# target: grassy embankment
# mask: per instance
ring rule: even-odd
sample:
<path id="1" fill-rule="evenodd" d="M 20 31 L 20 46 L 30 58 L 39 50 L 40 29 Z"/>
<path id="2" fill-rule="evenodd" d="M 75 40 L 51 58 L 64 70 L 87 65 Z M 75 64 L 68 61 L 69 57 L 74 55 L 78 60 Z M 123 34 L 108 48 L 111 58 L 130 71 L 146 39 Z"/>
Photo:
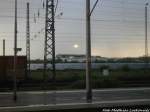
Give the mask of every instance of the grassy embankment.
<path id="1" fill-rule="evenodd" d="M 79 89 L 85 89 L 85 71 L 83 70 L 66 70 L 56 71 L 56 81 L 52 83 L 50 75 L 51 73 L 49 72 L 46 78 L 47 80 L 45 84 L 47 85 L 45 86 L 44 87 L 43 75 L 43 71 L 41 70 L 34 70 L 36 71 L 31 71 L 31 75 L 29 79 L 21 81 L 20 80 L 17 84 L 18 87 L 16 88 L 21 91 L 32 90 L 43 90 L 44 88 L 50 90 L 57 89 L 55 90 L 60 90 Z M 145 70 L 141 69 L 137 70 L 133 70 L 125 68 L 124 69 L 114 70 L 110 70 L 110 72 L 109 76 L 103 76 L 100 70 L 92 70 L 92 88 L 111 88 L 130 87 L 150 87 L 150 70 Z M 8 82 L 4 81 L 6 82 L 1 83 L 0 91 L 12 91 L 13 89 L 13 82 Z"/>
<path id="2" fill-rule="evenodd" d="M 100 70 L 93 70 L 92 73 L 92 84 L 93 88 L 107 88 L 124 87 L 133 87 L 146 86 L 150 86 L 150 70 L 144 71 L 146 70 L 118 70 L 110 71 L 110 75 L 108 76 L 103 76 Z M 57 71 L 56 74 L 56 83 L 54 84 L 56 89 L 81 89 L 85 88 L 85 71 L 81 70 L 65 70 L 61 71 Z M 36 81 L 42 82 L 43 76 L 43 72 L 40 70 L 36 71 L 32 71 L 31 74 L 31 80 Z M 53 85 L 49 81 L 48 85 L 49 89 L 53 89 Z M 47 75 L 47 79 L 50 79 L 49 75 L 48 77 Z"/>

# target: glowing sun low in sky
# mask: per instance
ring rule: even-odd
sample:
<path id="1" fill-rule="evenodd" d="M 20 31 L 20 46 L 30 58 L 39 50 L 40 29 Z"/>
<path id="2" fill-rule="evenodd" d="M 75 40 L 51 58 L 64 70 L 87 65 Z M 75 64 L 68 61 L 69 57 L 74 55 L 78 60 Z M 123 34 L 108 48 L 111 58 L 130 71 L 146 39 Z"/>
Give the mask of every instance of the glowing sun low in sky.
<path id="1" fill-rule="evenodd" d="M 78 44 L 74 44 L 73 46 L 75 49 L 79 48 L 79 45 Z"/>

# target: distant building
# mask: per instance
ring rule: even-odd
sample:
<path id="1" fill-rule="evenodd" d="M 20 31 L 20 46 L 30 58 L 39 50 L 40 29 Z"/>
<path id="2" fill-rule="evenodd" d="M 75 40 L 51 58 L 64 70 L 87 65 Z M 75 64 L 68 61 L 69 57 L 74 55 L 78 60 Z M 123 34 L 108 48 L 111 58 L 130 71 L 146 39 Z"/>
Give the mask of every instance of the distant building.
<path id="1" fill-rule="evenodd" d="M 78 62 L 79 63 L 86 62 L 86 56 L 85 55 L 81 55 L 67 54 L 60 54 L 56 56 L 56 57 L 57 60 L 61 60 L 63 62 Z M 92 56 L 91 60 L 93 61 L 91 62 L 103 61 L 107 61 L 108 59 L 103 57 L 97 56 Z"/>
<path id="2" fill-rule="evenodd" d="M 13 74 L 14 60 L 14 56 L 0 56 L 0 80 L 12 80 L 13 78 L 14 72 Z M 25 56 L 17 56 L 17 67 L 16 65 L 17 69 L 17 74 L 16 72 L 17 79 L 25 79 L 26 75 L 27 60 L 27 57 Z"/>
<path id="3" fill-rule="evenodd" d="M 60 54 L 56 56 L 56 59 L 61 60 L 63 62 L 85 62 L 85 55 L 81 55 L 67 54 Z"/>

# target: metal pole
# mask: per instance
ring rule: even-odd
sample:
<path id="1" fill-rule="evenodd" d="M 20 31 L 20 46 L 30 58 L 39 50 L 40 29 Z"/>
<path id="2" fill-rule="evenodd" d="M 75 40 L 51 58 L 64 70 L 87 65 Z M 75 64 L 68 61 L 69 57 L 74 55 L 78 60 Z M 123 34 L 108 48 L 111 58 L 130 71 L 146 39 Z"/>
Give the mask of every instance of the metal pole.
<path id="1" fill-rule="evenodd" d="M 17 99 L 17 83 L 16 80 L 17 82 L 16 75 L 16 70 L 17 66 L 16 68 L 17 64 L 16 66 L 17 60 L 17 0 L 15 0 L 15 19 L 14 32 L 14 97 L 13 98 L 15 102 Z"/>
<path id="2" fill-rule="evenodd" d="M 53 6 L 52 11 L 52 80 L 54 88 L 53 99 L 54 104 L 56 104 L 56 89 L 55 85 L 56 79 L 56 72 L 55 59 L 55 12 L 54 7 L 55 9 L 54 0 L 52 0 L 52 8 Z"/>
<path id="3" fill-rule="evenodd" d="M 52 66 L 53 70 L 51 71 L 53 71 L 53 75 L 52 79 L 55 83 L 56 74 L 55 61 L 55 13 L 54 6 L 55 8 L 54 4 L 54 0 L 52 0 L 52 6 L 53 4 L 52 13 L 52 48 L 53 46 L 52 51 Z"/>
<path id="4" fill-rule="evenodd" d="M 5 56 L 5 39 L 3 39 L 3 56 Z"/>
<path id="5" fill-rule="evenodd" d="M 86 96 L 87 102 L 92 102 L 92 94 L 91 79 L 91 30 L 90 15 L 91 15 L 90 12 L 90 0 L 86 0 Z"/>
<path id="6" fill-rule="evenodd" d="M 147 31 L 147 9 L 148 3 L 146 3 L 145 6 L 145 56 L 146 68 L 148 67 L 148 44 Z"/>
<path id="7" fill-rule="evenodd" d="M 148 3 L 146 3 L 145 8 L 145 55 L 147 58 L 148 54 L 148 49 L 147 36 L 147 9 Z"/>
<path id="8" fill-rule="evenodd" d="M 43 77 L 44 85 L 43 86 L 45 91 L 46 86 L 46 82 L 47 70 L 47 62 L 48 64 L 47 57 L 47 39 L 48 41 L 47 36 L 47 27 L 48 27 L 47 23 L 48 19 L 47 20 L 48 16 L 48 0 L 46 0 L 46 11 L 44 12 L 46 12 L 45 16 L 46 14 L 45 19 L 45 40 L 44 53 L 44 68 Z"/>
<path id="9" fill-rule="evenodd" d="M 30 14 L 29 3 L 27 3 L 27 20 L 26 33 L 26 48 L 27 62 L 27 72 L 28 70 L 27 75 L 28 73 L 27 77 L 29 78 L 30 74 Z"/>

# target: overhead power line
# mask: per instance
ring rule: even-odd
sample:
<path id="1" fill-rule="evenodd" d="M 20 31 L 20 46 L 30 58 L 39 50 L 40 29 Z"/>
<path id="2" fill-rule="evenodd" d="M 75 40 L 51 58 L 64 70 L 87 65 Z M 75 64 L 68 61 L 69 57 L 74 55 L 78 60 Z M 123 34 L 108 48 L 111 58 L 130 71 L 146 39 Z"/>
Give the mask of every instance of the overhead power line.
<path id="1" fill-rule="evenodd" d="M 56 2 L 55 11 L 55 15 L 58 7 L 58 4 L 59 0 L 57 0 Z"/>
<path id="2" fill-rule="evenodd" d="M 92 14 L 95 8 L 96 7 L 99 0 L 96 0 L 96 1 L 90 13 L 90 16 Z"/>

